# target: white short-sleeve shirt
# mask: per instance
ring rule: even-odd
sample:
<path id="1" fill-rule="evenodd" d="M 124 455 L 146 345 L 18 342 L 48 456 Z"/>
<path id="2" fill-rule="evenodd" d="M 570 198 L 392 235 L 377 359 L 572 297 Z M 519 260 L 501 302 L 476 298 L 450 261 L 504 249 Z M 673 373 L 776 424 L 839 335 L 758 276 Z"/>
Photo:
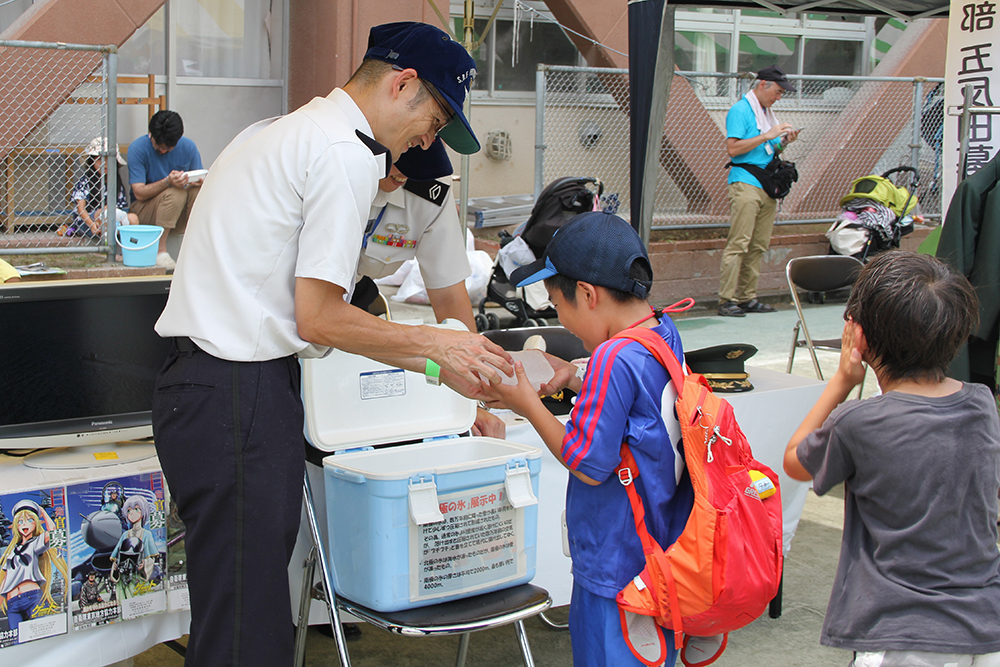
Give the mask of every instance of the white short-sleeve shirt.
<path id="1" fill-rule="evenodd" d="M 358 268 L 358 275 L 375 279 L 391 275 L 407 260 L 416 256 L 426 288 L 431 289 L 446 288 L 463 281 L 472 273 L 463 236 L 464 230 L 459 221 L 457 211 L 449 192 L 445 195 L 442 203 L 438 204 L 401 187 L 390 193 L 379 191 L 369 213 L 369 220 L 379 220 L 367 233 Z"/>
<path id="2" fill-rule="evenodd" d="M 317 98 L 287 116 L 259 122 L 239 134 L 212 165 L 192 212 L 166 307 L 155 328 L 162 337 L 187 336 L 208 353 L 232 361 L 263 361 L 287 356 L 320 357 L 329 349 L 304 340 L 298 335 L 294 310 L 294 290 L 296 277 L 318 278 L 351 291 L 370 207 L 376 193 L 379 178 L 385 175 L 385 155 L 376 155 L 357 134 L 373 134 L 364 115 L 348 94 L 338 88 L 325 98 Z"/>

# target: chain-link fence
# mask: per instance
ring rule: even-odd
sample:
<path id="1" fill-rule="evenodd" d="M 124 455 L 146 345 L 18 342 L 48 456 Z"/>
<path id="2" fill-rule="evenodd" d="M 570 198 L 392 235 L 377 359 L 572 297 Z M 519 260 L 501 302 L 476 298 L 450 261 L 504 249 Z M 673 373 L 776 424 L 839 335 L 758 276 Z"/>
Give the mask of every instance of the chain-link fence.
<path id="1" fill-rule="evenodd" d="M 786 94 L 773 108 L 779 120 L 804 129 L 782 156 L 798 164 L 799 180 L 779 209 L 777 224 L 831 222 L 840 211 L 839 201 L 855 178 L 904 166 L 915 166 L 919 172 L 918 198 L 924 218 L 941 219 L 940 185 L 943 112 L 943 79 L 870 77 L 792 76 L 798 92 Z M 546 66 L 540 64 L 537 78 L 535 196 L 547 183 L 562 176 L 593 176 L 602 180 L 606 199 L 627 219 L 629 212 L 629 83 L 627 70 Z M 749 90 L 753 75 L 677 72 L 672 80 L 661 146 L 653 223 L 653 230 L 726 226 L 729 218 L 726 185 L 725 119 L 729 108 Z M 910 172 L 903 172 L 902 186 L 912 187 Z"/>
<path id="2" fill-rule="evenodd" d="M 36 253 L 114 252 L 115 215 L 109 216 L 113 224 L 105 224 L 104 211 L 116 204 L 106 193 L 117 191 L 119 179 L 114 141 L 107 141 L 116 134 L 116 47 L 0 41 L 0 196 L 0 254 L 11 255 Z"/>

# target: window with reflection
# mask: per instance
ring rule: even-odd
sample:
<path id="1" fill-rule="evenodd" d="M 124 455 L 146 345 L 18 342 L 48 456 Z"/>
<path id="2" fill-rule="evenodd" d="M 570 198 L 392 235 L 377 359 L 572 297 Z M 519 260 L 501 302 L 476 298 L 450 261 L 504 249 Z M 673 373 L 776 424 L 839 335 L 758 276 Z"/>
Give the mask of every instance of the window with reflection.
<path id="1" fill-rule="evenodd" d="M 177 76 L 260 79 L 273 79 L 281 77 L 281 57 L 280 40 L 282 0 L 177 0 L 172 6 L 172 29 L 176 30 L 176 54 L 174 64 Z M 166 30 L 165 10 L 161 7 L 119 50 L 119 71 L 126 73 L 165 74 L 165 55 Z"/>
<path id="2" fill-rule="evenodd" d="M 798 59 L 799 39 L 794 37 L 787 37 L 770 34 L 756 34 L 749 33 L 740 35 L 738 62 L 738 72 L 756 72 L 770 65 L 777 65 L 787 74 L 798 74 Z"/>
<path id="3" fill-rule="evenodd" d="M 472 90 L 483 91 L 491 95 L 509 93 L 533 93 L 535 89 L 535 79 L 538 62 L 553 65 L 582 65 L 578 50 L 558 25 L 544 20 L 520 20 L 516 28 L 513 20 L 498 18 L 478 49 L 472 52 L 478 71 Z M 477 42 L 488 23 L 487 19 L 475 19 L 474 26 Z M 462 20 L 458 17 L 454 22 L 456 34 L 461 36 Z"/>

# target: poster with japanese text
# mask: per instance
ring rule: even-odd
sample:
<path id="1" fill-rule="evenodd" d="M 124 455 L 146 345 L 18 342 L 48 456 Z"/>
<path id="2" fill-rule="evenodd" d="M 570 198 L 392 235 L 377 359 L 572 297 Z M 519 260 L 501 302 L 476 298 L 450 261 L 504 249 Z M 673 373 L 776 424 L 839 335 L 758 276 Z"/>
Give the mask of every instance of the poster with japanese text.
<path id="1" fill-rule="evenodd" d="M 943 138 L 943 150 L 940 168 L 942 180 L 942 210 L 946 211 L 959 181 L 959 159 L 961 143 L 960 118 L 953 114 L 960 110 L 964 99 L 963 88 L 971 85 L 972 99 L 971 104 L 975 107 L 1000 107 L 1000 18 L 997 11 L 998 3 L 993 0 L 952 0 L 950 7 L 945 82 Z M 1000 144 L 1000 114 L 976 114 L 971 116 L 965 174 L 966 178 L 975 173 L 994 157 Z"/>
<path id="2" fill-rule="evenodd" d="M 507 499 L 505 485 L 498 484 L 438 496 L 440 510 L 444 518 L 439 522 L 420 525 L 411 522 L 409 528 L 410 602 L 421 602 L 432 599 L 494 589 L 527 575 L 527 547 L 523 508 L 514 508 Z"/>
<path id="3" fill-rule="evenodd" d="M 67 508 L 64 488 L 59 487 L 0 495 L 0 649 L 38 639 L 66 633 L 68 626 L 67 604 L 69 577 L 67 550 Z"/>
<path id="4" fill-rule="evenodd" d="M 88 482 L 66 487 L 69 522 L 69 550 L 72 581 L 71 611 L 73 630 L 135 618 L 166 610 L 166 509 L 162 472 L 147 473 Z"/>

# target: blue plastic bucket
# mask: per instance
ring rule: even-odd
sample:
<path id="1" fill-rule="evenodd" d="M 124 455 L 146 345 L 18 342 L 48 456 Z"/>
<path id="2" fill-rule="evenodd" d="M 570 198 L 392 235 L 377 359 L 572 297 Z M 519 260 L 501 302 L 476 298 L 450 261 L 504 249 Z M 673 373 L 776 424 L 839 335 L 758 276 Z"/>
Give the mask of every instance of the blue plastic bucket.
<path id="1" fill-rule="evenodd" d="M 156 265 L 158 242 L 163 232 L 163 228 L 151 225 L 126 225 L 116 228 L 116 240 L 122 249 L 123 265 L 133 267 L 150 267 Z"/>

